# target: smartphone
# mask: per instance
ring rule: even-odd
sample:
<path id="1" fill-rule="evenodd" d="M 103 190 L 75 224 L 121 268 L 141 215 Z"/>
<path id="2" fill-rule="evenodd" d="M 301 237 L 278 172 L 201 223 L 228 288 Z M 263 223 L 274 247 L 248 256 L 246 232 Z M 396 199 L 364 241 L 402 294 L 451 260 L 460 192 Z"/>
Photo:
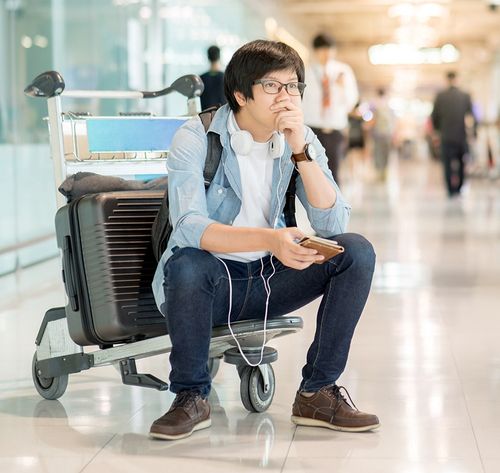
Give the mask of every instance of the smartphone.
<path id="1" fill-rule="evenodd" d="M 299 241 L 298 244 L 306 248 L 311 248 L 317 250 L 318 254 L 322 255 L 324 259 L 320 261 L 317 261 L 314 263 L 321 264 L 325 262 L 339 254 L 344 252 L 344 248 L 336 242 L 331 240 L 313 236 L 306 236 Z"/>

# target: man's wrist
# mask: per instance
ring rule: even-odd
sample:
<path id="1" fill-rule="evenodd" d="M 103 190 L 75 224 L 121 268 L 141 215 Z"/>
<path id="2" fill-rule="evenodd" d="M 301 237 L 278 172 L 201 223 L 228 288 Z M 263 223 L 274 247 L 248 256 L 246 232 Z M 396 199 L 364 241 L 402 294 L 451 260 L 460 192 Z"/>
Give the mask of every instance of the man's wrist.
<path id="1" fill-rule="evenodd" d="M 295 145 L 291 146 L 292 152 L 292 154 L 299 154 L 303 152 L 304 152 L 306 144 L 305 139 L 303 142 L 298 144 L 293 144 Z"/>
<path id="2" fill-rule="evenodd" d="M 273 252 L 274 234 L 274 229 L 270 228 L 260 228 L 259 231 L 261 236 L 261 240 L 265 251 L 269 251 Z"/>

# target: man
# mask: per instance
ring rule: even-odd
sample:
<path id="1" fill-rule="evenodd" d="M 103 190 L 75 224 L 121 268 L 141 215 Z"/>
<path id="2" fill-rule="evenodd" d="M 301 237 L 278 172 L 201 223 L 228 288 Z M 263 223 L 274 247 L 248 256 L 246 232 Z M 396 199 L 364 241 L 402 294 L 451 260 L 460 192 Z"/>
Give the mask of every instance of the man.
<path id="1" fill-rule="evenodd" d="M 460 90 L 456 84 L 456 73 L 452 71 L 447 73 L 448 88 L 437 95 L 431 117 L 434 129 L 440 134 L 442 159 L 444 167 L 445 177 L 448 194 L 451 197 L 459 195 L 464 182 L 464 157 L 468 150 L 466 127 L 465 121 L 467 116 L 474 117 L 470 95 Z"/>
<path id="2" fill-rule="evenodd" d="M 308 78 L 308 86 L 304 96 L 304 113 L 305 123 L 309 125 L 325 148 L 328 159 L 328 165 L 335 181 L 339 182 L 338 174 L 340 162 L 344 156 L 346 149 L 346 136 L 348 125 L 348 116 L 358 101 L 359 97 L 355 76 L 350 66 L 342 62 L 335 60 L 336 52 L 336 43 L 333 38 L 325 34 L 319 34 L 313 40 L 313 60 L 306 74 Z"/>
<path id="3" fill-rule="evenodd" d="M 387 173 L 387 169 L 393 136 L 394 126 L 394 115 L 387 100 L 385 88 L 379 88 L 377 91 L 377 97 L 372 107 L 373 111 L 372 131 L 373 145 L 373 151 L 374 163 L 378 179 L 382 182 L 386 180 Z"/>
<path id="4" fill-rule="evenodd" d="M 224 92 L 224 74 L 221 70 L 220 59 L 220 49 L 214 45 L 208 48 L 207 52 L 207 56 L 210 63 L 210 70 L 200 76 L 204 84 L 204 91 L 200 97 L 202 110 L 213 106 L 218 106 L 226 103 Z"/>
<path id="5" fill-rule="evenodd" d="M 268 299 L 268 317 L 284 315 L 324 295 L 318 314 L 316 334 L 302 372 L 303 378 L 293 406 L 293 422 L 299 425 L 322 426 L 337 430 L 358 431 L 375 429 L 380 424 L 376 416 L 360 412 L 348 404 L 335 384 L 346 364 L 351 338 L 368 296 L 376 257 L 371 244 L 360 235 L 344 233 L 350 210 L 328 170 L 325 151 L 311 130 L 304 125 L 300 99 L 304 88 L 304 65 L 295 50 L 280 42 L 257 40 L 242 46 L 228 64 L 225 75 L 225 92 L 228 103 L 217 111 L 208 130 L 219 135 L 222 147 L 221 163 L 208 190 L 204 188 L 203 170 L 207 149 L 207 137 L 199 117 L 195 117 L 179 129 L 174 137 L 168 162 L 170 208 L 173 232 L 156 271 L 153 288 L 158 306 L 165 316 L 172 344 L 170 381 L 172 390 L 177 395 L 169 411 L 153 423 L 149 435 L 162 439 L 176 439 L 189 436 L 192 432 L 210 426 L 210 408 L 207 398 L 212 384 L 207 366 L 212 326 L 227 323 L 229 305 L 231 321 L 265 316 Z M 305 207 L 313 229 L 322 237 L 333 238 L 345 247 L 345 252 L 322 264 L 322 258 L 315 250 L 302 247 L 296 242 L 305 235 L 297 228 L 285 228 L 283 218 L 284 195 L 295 165 L 299 171 L 296 192 Z M 276 140 L 282 140 L 282 146 L 276 146 Z"/>

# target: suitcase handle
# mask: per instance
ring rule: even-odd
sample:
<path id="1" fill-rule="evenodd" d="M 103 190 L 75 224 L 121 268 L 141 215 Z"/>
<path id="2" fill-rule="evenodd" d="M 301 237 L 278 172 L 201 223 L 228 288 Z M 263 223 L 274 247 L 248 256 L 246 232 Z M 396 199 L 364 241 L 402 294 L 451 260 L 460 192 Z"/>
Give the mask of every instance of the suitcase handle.
<path id="1" fill-rule="evenodd" d="M 78 311 L 78 301 L 72 262 L 72 254 L 71 241 L 69 236 L 65 236 L 63 246 L 63 278 L 65 285 L 66 291 L 71 307 L 74 312 Z"/>

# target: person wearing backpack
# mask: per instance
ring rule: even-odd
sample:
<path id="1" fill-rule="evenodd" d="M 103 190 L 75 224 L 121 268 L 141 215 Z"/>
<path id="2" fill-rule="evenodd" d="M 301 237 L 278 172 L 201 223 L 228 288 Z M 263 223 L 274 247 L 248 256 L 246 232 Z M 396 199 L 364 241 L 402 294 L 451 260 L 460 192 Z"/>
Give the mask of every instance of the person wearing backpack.
<path id="1" fill-rule="evenodd" d="M 168 160 L 168 206 L 172 230 L 154 277 L 153 290 L 159 310 L 165 315 L 172 346 L 170 357 L 170 389 L 176 396 L 169 411 L 151 424 L 150 437 L 169 440 L 184 438 L 196 431 L 211 426 L 209 399 L 211 380 L 207 365 L 212 327 L 258 316 L 264 318 L 285 315 L 321 296 L 315 337 L 308 351 L 300 385 L 292 409 L 292 421 L 296 424 L 356 432 L 375 429 L 380 425 L 377 416 L 359 411 L 348 403 L 336 381 L 345 368 L 352 337 L 369 293 L 375 262 L 373 246 L 361 234 L 345 233 L 351 210 L 332 177 L 324 148 L 304 122 L 301 103 L 304 89 L 304 65 L 296 51 L 281 42 L 257 40 L 244 45 L 235 52 L 225 71 L 224 88 L 228 103 L 217 110 L 206 132 L 200 117 L 196 116 L 181 127 L 174 136 Z M 305 236 L 298 227 L 285 227 L 283 211 L 286 190 L 291 177 L 296 175 L 296 194 L 304 206 L 313 230 L 321 237 L 336 241 L 346 250 L 327 261 L 313 249 L 303 247 L 297 242 Z M 221 146 L 219 166 L 207 182 L 204 175 L 207 152 L 215 135 Z"/>

